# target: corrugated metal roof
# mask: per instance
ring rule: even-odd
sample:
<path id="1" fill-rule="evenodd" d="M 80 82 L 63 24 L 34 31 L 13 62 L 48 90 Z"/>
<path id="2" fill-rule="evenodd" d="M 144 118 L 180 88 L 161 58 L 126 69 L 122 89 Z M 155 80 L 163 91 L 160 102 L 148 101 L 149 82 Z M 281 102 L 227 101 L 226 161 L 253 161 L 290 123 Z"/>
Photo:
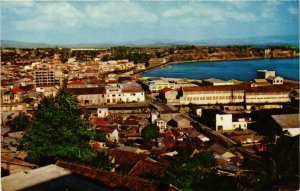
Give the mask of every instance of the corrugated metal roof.
<path id="1" fill-rule="evenodd" d="M 300 128 L 299 123 L 299 114 L 286 114 L 284 115 L 272 115 L 272 118 L 283 128 Z"/>

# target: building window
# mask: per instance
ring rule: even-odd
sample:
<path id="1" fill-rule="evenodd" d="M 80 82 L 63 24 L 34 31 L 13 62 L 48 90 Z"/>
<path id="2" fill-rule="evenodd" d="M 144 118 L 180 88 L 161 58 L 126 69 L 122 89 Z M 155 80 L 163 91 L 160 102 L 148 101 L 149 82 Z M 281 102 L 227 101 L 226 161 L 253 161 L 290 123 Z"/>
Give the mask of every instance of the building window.
<path id="1" fill-rule="evenodd" d="M 221 121 L 223 121 L 223 117 L 221 117 Z"/>

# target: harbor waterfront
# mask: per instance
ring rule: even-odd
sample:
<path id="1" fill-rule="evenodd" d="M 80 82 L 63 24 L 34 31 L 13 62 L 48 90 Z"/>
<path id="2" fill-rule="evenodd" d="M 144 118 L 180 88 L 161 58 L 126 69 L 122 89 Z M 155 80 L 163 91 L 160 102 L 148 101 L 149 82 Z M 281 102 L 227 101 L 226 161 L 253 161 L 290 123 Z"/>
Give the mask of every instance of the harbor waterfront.
<path id="1" fill-rule="evenodd" d="M 286 59 L 270 59 L 248 60 L 221 61 L 216 61 L 186 62 L 182 62 L 174 64 L 170 64 L 159 67 L 144 73 L 143 76 L 146 77 L 155 77 L 178 78 L 199 79 L 216 78 L 220 78 L 226 80 L 234 79 L 243 80 L 251 80 L 256 78 L 256 71 L 262 69 L 275 70 L 278 75 L 283 77 L 287 79 L 295 80 L 299 80 L 299 58 L 290 58 Z"/>

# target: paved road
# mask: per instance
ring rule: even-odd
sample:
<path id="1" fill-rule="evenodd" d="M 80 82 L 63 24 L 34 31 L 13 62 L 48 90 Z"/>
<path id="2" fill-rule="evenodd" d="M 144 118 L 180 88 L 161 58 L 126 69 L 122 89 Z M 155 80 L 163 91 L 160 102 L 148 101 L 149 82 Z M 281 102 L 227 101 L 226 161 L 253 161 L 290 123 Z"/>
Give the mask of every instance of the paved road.
<path id="1" fill-rule="evenodd" d="M 145 96 L 147 101 L 151 103 L 149 104 L 153 106 L 161 112 L 177 112 L 177 108 L 174 107 L 169 105 L 156 100 L 156 99 L 153 95 L 149 94 L 145 94 L 147 95 Z"/>

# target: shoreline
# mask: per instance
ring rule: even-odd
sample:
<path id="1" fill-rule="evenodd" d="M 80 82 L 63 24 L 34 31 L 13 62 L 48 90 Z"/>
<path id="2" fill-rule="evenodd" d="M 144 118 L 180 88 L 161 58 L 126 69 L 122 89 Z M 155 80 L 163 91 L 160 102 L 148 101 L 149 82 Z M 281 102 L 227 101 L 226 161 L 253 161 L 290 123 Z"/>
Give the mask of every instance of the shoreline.
<path id="1" fill-rule="evenodd" d="M 182 64 L 187 63 L 204 62 L 216 62 L 231 61 L 235 61 L 252 60 L 274 60 L 287 59 L 300 58 L 297 56 L 293 57 L 277 58 L 246 58 L 228 59 L 220 59 L 202 60 L 198 60 L 182 61 L 166 62 L 166 63 L 151 67 L 144 70 L 138 72 L 133 75 L 140 75 L 150 71 L 156 68 L 165 66 L 171 64 Z"/>

